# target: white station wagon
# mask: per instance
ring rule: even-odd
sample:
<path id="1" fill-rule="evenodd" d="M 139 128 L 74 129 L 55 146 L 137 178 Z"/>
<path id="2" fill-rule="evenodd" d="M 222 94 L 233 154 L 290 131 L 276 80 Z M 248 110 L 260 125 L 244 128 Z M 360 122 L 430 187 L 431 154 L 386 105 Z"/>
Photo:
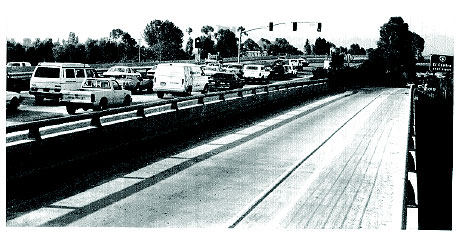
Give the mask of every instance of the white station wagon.
<path id="1" fill-rule="evenodd" d="M 130 91 L 123 89 L 121 85 L 115 80 L 108 78 L 89 78 L 83 82 L 80 89 L 76 91 L 63 91 L 62 101 L 66 106 L 67 112 L 70 114 L 74 114 L 77 109 L 81 108 L 85 110 L 91 109 L 98 110 L 103 110 L 109 107 L 122 106 L 127 106 L 131 104 L 131 98 Z"/>
<path id="2" fill-rule="evenodd" d="M 264 65 L 244 65 L 243 70 L 243 76 L 246 80 L 246 82 L 263 82 L 268 84 L 269 83 L 269 79 L 270 72 L 266 69 Z"/>

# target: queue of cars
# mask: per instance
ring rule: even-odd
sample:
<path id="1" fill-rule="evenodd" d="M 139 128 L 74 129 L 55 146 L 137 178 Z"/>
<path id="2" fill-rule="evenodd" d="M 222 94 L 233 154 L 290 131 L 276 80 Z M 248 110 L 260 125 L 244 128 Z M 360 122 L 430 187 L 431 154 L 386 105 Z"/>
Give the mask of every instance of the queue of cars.
<path id="1" fill-rule="evenodd" d="M 34 96 L 36 104 L 40 104 L 44 99 L 58 99 L 66 104 L 68 113 L 74 114 L 77 109 L 104 109 L 111 106 L 124 105 L 129 105 L 131 101 L 131 95 L 143 90 L 156 92 L 159 98 L 163 98 L 165 94 L 180 95 L 189 95 L 193 92 L 205 92 L 240 88 L 249 83 L 269 83 L 271 79 L 279 80 L 283 78 L 296 76 L 297 72 L 295 65 L 285 64 L 275 64 L 271 66 L 256 64 L 222 63 L 202 65 L 183 63 L 164 63 L 153 66 L 144 75 L 138 72 L 135 67 L 121 66 L 114 66 L 110 68 L 100 76 L 95 69 L 86 64 L 80 63 L 48 63 L 44 62 L 38 64 L 34 71 L 30 80 L 30 95 Z M 7 102 L 7 108 L 18 108 L 20 101 L 20 95 L 15 97 L 12 95 Z"/>

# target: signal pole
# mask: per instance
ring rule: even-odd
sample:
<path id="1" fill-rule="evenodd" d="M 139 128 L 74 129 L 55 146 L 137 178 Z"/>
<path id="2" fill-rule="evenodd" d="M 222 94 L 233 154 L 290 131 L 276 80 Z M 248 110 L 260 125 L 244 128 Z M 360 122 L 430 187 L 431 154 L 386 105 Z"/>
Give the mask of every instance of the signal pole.
<path id="1" fill-rule="evenodd" d="M 269 25 L 265 27 L 260 27 L 252 29 L 246 30 L 240 30 L 239 36 L 238 47 L 238 63 L 240 63 L 240 59 L 241 43 L 241 37 L 243 33 L 246 33 L 250 31 L 262 29 L 269 29 L 269 31 L 273 31 L 273 27 L 279 25 L 288 24 L 286 23 L 279 23 L 273 24 L 273 22 L 269 22 Z M 320 32 L 321 32 L 322 23 L 320 22 L 292 22 L 293 26 L 293 31 L 296 31 L 297 29 L 297 25 L 298 23 L 313 24 L 317 24 L 317 31 Z"/>

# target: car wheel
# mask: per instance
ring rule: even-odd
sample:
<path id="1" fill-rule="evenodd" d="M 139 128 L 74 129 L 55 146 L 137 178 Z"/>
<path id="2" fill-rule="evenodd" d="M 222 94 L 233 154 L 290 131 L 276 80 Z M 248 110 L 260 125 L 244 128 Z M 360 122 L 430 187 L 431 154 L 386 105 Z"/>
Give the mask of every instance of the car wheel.
<path id="1" fill-rule="evenodd" d="M 208 92 L 208 87 L 207 83 L 204 87 L 204 89 L 200 92 L 203 94 L 209 93 Z"/>
<path id="2" fill-rule="evenodd" d="M 102 110 L 106 110 L 108 106 L 108 102 L 106 98 L 102 98 L 100 101 L 99 106 L 101 111 Z"/>
<path id="3" fill-rule="evenodd" d="M 157 94 L 158 98 L 162 99 L 164 96 L 164 92 L 157 92 Z"/>
<path id="4" fill-rule="evenodd" d="M 190 87 L 186 89 L 185 95 L 187 96 L 191 96 L 192 91 L 192 87 Z"/>
<path id="5" fill-rule="evenodd" d="M 67 113 L 72 115 L 75 114 L 76 108 L 75 106 L 71 105 L 66 105 L 66 107 Z"/>
<path id="6" fill-rule="evenodd" d="M 130 105 L 132 100 L 131 99 L 130 95 L 126 95 L 128 96 L 125 96 L 123 104 L 125 106 L 129 106 Z"/>
<path id="7" fill-rule="evenodd" d="M 15 97 L 11 99 L 10 103 L 7 108 L 8 111 L 12 111 L 13 112 L 18 110 L 19 104 L 19 100 Z"/>

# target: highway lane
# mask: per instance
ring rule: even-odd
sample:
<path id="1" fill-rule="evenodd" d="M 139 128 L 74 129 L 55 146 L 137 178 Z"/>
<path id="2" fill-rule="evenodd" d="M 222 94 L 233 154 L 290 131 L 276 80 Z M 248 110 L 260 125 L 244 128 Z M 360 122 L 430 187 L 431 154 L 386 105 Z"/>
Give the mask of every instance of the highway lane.
<path id="1" fill-rule="evenodd" d="M 375 89 L 359 91 L 355 93 L 349 92 L 303 105 L 255 123 L 245 128 L 234 129 L 230 132 L 207 139 L 192 147 L 127 174 L 120 176 L 98 186 L 6 222 L 8 226 L 60 226 L 186 228 L 228 227 L 249 211 L 235 226 L 240 227 L 315 228 L 392 228 L 392 215 L 397 215 L 396 208 L 398 193 L 398 182 L 392 181 L 402 168 L 397 165 L 405 162 L 382 157 L 396 152 L 391 147 L 402 145 L 401 128 L 408 98 L 407 89 Z M 295 173 L 275 188 L 272 193 L 264 195 L 281 176 L 300 161 L 304 161 Z"/>

